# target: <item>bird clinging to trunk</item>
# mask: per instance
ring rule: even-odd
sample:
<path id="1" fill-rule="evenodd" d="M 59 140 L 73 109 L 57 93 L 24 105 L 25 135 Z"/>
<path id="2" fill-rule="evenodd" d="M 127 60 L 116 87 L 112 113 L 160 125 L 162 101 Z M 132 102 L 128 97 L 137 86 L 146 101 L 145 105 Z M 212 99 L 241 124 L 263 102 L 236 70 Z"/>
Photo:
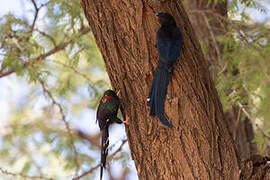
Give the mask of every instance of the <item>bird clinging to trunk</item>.
<path id="1" fill-rule="evenodd" d="M 123 123 L 127 124 L 128 122 L 128 118 L 124 121 L 120 120 L 117 116 L 118 108 L 119 110 L 120 100 L 119 98 L 120 92 L 119 90 L 117 94 L 115 92 L 111 90 L 106 90 L 108 91 L 105 91 L 103 96 L 100 101 L 97 111 L 97 115 L 96 118 L 98 122 L 102 135 L 101 154 L 101 163 L 100 180 L 102 179 L 103 172 L 103 168 L 106 168 L 106 159 L 108 154 L 109 138 L 109 128 L 110 124 L 114 123 L 118 123 L 119 124 Z"/>
<path id="2" fill-rule="evenodd" d="M 158 52 L 159 58 L 152 82 L 152 83 L 147 101 L 147 105 L 150 106 L 150 116 L 156 116 L 160 119 L 161 123 L 171 128 L 173 125 L 169 123 L 164 113 L 164 103 L 167 91 L 167 86 L 168 86 L 173 65 L 179 57 L 182 44 L 182 37 L 181 32 L 177 26 L 175 21 L 173 17 L 168 13 L 163 12 L 161 13 L 155 14 L 158 18 L 158 20 L 161 26 L 158 30 L 156 34 L 156 45 Z"/>

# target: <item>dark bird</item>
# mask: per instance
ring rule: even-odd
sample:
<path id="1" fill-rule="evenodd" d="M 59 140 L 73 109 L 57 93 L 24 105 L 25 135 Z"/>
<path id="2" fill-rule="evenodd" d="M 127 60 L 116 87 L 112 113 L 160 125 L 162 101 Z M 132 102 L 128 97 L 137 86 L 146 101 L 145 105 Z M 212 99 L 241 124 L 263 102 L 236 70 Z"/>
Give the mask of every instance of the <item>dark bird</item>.
<path id="1" fill-rule="evenodd" d="M 119 97 L 120 93 L 120 91 L 117 92 L 117 95 L 114 91 L 110 90 L 106 90 L 108 91 L 105 91 L 103 96 L 100 101 L 97 111 L 96 119 L 97 119 L 101 133 L 102 133 L 101 152 L 101 163 L 100 180 L 102 180 L 103 170 L 103 168 L 106 168 L 106 159 L 108 154 L 109 138 L 109 128 L 110 124 L 115 123 L 121 124 L 123 123 L 127 124 L 128 122 L 128 118 L 124 121 L 120 120 L 117 116 L 118 108 L 119 110 L 120 101 Z"/>
<path id="2" fill-rule="evenodd" d="M 182 37 L 181 32 L 177 26 L 175 21 L 173 17 L 168 13 L 163 12 L 156 15 L 161 26 L 158 30 L 156 34 L 156 45 L 158 52 L 159 58 L 152 82 L 152 83 L 147 101 L 147 105 L 150 106 L 150 116 L 156 116 L 160 119 L 161 123 L 171 128 L 174 126 L 169 122 L 164 113 L 164 103 L 167 91 L 167 86 L 168 86 L 173 65 L 179 57 L 182 44 Z"/>

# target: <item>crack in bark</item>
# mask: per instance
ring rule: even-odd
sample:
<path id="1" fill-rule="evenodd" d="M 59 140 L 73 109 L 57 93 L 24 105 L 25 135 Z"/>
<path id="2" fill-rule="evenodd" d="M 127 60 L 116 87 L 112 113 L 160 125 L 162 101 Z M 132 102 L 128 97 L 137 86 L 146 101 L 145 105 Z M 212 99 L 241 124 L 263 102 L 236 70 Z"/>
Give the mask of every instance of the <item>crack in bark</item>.
<path id="1" fill-rule="evenodd" d="M 193 166 L 191 160 L 190 161 L 189 156 L 186 151 L 184 145 L 185 147 L 184 142 L 185 141 L 183 141 L 181 136 L 179 137 L 180 141 L 180 146 L 182 151 L 184 155 L 184 157 L 188 165 L 190 170 L 191 170 L 192 174 L 192 176 L 196 179 L 198 178 L 193 176 L 195 175 L 195 174 Z"/>

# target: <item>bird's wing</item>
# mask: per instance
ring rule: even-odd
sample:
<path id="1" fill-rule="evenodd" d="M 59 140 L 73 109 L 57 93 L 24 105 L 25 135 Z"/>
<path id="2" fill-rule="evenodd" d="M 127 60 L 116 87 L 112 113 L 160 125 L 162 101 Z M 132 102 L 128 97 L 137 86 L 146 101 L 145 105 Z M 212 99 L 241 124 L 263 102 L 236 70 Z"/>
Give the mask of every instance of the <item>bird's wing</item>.
<path id="1" fill-rule="evenodd" d="M 99 104 L 97 109 L 96 118 L 96 124 L 98 121 L 98 115 L 100 112 L 100 106 L 102 105 Z"/>
<path id="2" fill-rule="evenodd" d="M 168 58 L 173 61 L 176 61 L 180 54 L 181 46 L 182 44 L 181 39 L 176 39 L 178 40 L 175 40 L 170 43 L 169 54 L 168 53 Z"/>
<path id="3" fill-rule="evenodd" d="M 120 101 L 118 98 L 112 98 L 108 100 L 106 104 L 106 109 L 108 109 L 112 114 L 117 115 L 118 109 L 119 109 Z"/>
<path id="4" fill-rule="evenodd" d="M 100 175 L 100 179 L 102 179 L 103 172 L 103 168 L 106 168 L 106 161 L 108 153 L 109 139 L 109 135 L 108 126 L 105 126 L 103 130 L 102 128 L 102 137 L 101 152 L 101 166 Z"/>
<path id="5" fill-rule="evenodd" d="M 117 114 L 119 107 L 120 102 L 119 99 L 115 99 L 111 98 L 112 99 L 107 100 L 106 103 L 100 102 L 99 106 L 98 107 L 96 118 L 99 124 L 100 129 L 103 129 L 107 123 L 112 123 L 113 119 L 117 116 Z"/>
<path id="6" fill-rule="evenodd" d="M 166 60 L 167 61 L 172 61 L 172 62 L 176 61 L 179 56 L 182 43 L 181 39 L 172 40 L 170 39 L 162 38 L 158 38 L 157 41 L 157 47 L 159 55 L 159 57 Z"/>
<path id="7" fill-rule="evenodd" d="M 182 38 L 180 30 L 177 28 L 175 28 L 174 33 L 176 34 L 174 39 L 165 37 L 161 37 L 158 31 L 156 38 L 157 47 L 158 53 L 160 58 L 165 60 L 168 62 L 172 62 L 176 61 L 180 54 L 180 52 L 182 44 Z"/>
<path id="8" fill-rule="evenodd" d="M 100 129 L 103 129 L 109 122 L 113 117 L 114 116 L 108 109 L 100 107 L 97 113 L 97 118 L 99 125 Z"/>

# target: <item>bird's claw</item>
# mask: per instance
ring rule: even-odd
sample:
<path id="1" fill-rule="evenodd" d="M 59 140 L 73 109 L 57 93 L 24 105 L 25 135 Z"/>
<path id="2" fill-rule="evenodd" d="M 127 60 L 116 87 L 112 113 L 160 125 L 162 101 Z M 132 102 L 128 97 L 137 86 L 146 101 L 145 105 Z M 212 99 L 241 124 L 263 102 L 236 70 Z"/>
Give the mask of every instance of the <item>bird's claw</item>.
<path id="1" fill-rule="evenodd" d="M 127 115 L 126 120 L 123 121 L 124 124 L 128 125 L 129 123 L 129 117 Z"/>
<path id="2" fill-rule="evenodd" d="M 117 91 L 117 96 L 120 97 L 120 90 Z"/>

